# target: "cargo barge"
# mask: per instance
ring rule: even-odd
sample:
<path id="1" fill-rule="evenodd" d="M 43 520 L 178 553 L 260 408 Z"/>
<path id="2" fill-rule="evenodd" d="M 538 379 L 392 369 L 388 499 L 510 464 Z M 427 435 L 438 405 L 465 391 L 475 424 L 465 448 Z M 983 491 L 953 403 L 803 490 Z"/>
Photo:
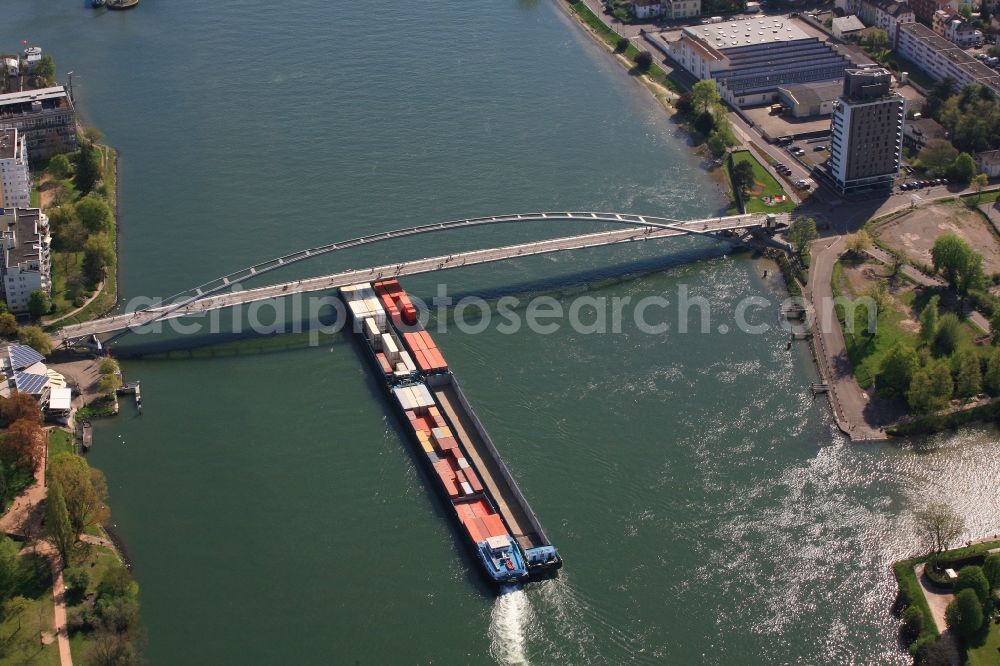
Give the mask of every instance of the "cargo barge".
<path id="1" fill-rule="evenodd" d="M 497 451 L 494 444 L 428 332 L 417 322 L 416 309 L 396 279 L 343 287 L 340 292 L 351 318 L 354 332 L 361 338 L 372 366 L 380 378 L 428 474 L 430 482 L 448 506 L 464 542 L 490 581 L 499 584 L 512 584 L 552 577 L 563 562 Z"/>

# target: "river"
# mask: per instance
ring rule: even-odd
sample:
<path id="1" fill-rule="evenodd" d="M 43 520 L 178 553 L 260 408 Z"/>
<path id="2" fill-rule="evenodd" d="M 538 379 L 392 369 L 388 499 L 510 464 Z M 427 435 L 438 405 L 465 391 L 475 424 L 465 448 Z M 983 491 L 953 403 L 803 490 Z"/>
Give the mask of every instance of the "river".
<path id="1" fill-rule="evenodd" d="M 757 335 L 719 327 L 746 295 L 777 301 L 777 286 L 761 277 L 768 266 L 702 239 L 681 239 L 553 255 L 408 279 L 405 286 L 427 298 L 443 283 L 452 294 L 556 299 L 676 296 L 682 288 L 712 304 L 710 332 L 645 334 L 627 317 L 620 333 L 461 331 L 454 326 L 434 336 L 567 564 L 558 579 L 498 597 L 484 587 L 446 519 L 355 345 L 343 334 L 314 345 L 261 352 L 257 340 L 124 362 L 128 378 L 142 380 L 145 412 L 96 423 L 92 461 L 108 475 L 114 523 L 127 544 L 141 588 L 150 664 L 263 664 L 905 664 L 895 642 L 890 563 L 915 551 L 912 514 L 931 498 L 942 498 L 966 512 L 969 539 L 998 529 L 996 432 L 986 427 L 914 442 L 851 446 L 834 430 L 826 402 L 807 393 L 816 373 L 802 344 L 787 350 L 774 305 L 755 309 L 752 320 L 770 329 Z M 146 0 L 134 12 L 91 11 L 83 3 L 4 2 L 6 50 L 26 39 L 54 55 L 61 76 L 72 68 L 80 111 L 121 153 L 121 279 L 124 299 L 167 295 L 251 263 L 297 249 L 381 230 L 477 215 L 533 210 L 615 210 L 681 217 L 713 215 L 727 202 L 654 100 L 554 4 L 545 0 L 443 0 L 434 4 Z M 540 225 L 395 242 L 297 267 L 291 276 L 540 237 Z"/>

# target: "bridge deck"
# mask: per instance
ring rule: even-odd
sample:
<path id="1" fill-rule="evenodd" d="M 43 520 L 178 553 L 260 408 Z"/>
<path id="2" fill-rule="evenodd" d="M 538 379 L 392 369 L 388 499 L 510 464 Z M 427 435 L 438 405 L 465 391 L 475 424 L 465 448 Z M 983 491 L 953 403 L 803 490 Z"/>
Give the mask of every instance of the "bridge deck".
<path id="1" fill-rule="evenodd" d="M 160 320 L 197 315 L 214 310 L 302 293 L 328 291 L 354 283 L 449 269 L 560 251 L 694 234 L 709 235 L 764 226 L 766 215 L 745 215 L 702 219 L 682 222 L 641 216 L 591 213 L 542 213 L 532 216 L 506 216 L 430 226 L 440 230 L 452 229 L 459 224 L 484 224 L 483 220 L 493 220 L 497 223 L 518 219 L 531 220 L 545 219 L 614 222 L 633 225 L 625 229 L 562 237 L 522 244 L 420 259 L 339 273 L 236 292 L 220 293 L 224 284 L 227 289 L 249 278 L 305 258 L 333 251 L 329 248 L 345 249 L 362 244 L 399 237 L 393 233 L 414 233 L 413 229 L 384 233 L 362 239 L 304 251 L 291 258 L 280 258 L 252 267 L 239 280 L 226 275 L 216 286 L 202 285 L 188 292 L 194 295 L 188 300 L 65 327 L 52 338 L 55 343 L 130 329 L 135 330 Z M 428 233 L 429 227 L 418 227 L 419 233 Z"/>

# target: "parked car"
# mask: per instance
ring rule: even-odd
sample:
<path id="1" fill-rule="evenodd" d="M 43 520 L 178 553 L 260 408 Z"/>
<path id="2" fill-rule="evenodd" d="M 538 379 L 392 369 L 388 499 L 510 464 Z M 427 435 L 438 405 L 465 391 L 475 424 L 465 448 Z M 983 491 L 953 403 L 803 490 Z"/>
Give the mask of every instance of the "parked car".
<path id="1" fill-rule="evenodd" d="M 826 150 L 826 145 L 822 144 L 814 147 L 813 150 L 815 152 Z"/>

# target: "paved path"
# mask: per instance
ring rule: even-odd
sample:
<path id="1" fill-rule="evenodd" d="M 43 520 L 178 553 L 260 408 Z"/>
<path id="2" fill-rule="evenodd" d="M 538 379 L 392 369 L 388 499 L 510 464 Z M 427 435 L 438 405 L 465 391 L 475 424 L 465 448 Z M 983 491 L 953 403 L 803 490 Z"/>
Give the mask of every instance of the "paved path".
<path id="1" fill-rule="evenodd" d="M 72 657 L 68 633 L 68 629 L 62 561 L 54 545 L 47 541 L 38 541 L 32 546 L 23 548 L 18 554 L 22 555 L 30 553 L 40 555 L 47 558 L 50 564 L 53 578 L 54 624 L 54 630 L 57 640 L 61 666 L 72 666 Z"/>
<path id="2" fill-rule="evenodd" d="M 814 331 L 813 342 L 821 374 L 830 386 L 829 395 L 838 427 L 854 441 L 877 440 L 888 439 L 883 429 L 870 423 L 867 413 L 870 407 L 869 396 L 856 382 L 848 355 L 842 329 L 837 319 L 833 305 L 832 278 L 834 264 L 845 250 L 844 237 L 836 236 L 817 241 L 812 245 L 810 277 L 806 295 L 810 302 L 814 320 Z"/>
<path id="3" fill-rule="evenodd" d="M 23 539 L 30 539 L 37 535 L 41 532 L 41 524 L 44 510 L 43 503 L 46 496 L 45 476 L 47 456 L 43 456 L 35 472 L 35 482 L 16 498 L 7 512 L 0 517 L 0 532 Z M 43 431 L 47 436 L 48 430 Z"/>

